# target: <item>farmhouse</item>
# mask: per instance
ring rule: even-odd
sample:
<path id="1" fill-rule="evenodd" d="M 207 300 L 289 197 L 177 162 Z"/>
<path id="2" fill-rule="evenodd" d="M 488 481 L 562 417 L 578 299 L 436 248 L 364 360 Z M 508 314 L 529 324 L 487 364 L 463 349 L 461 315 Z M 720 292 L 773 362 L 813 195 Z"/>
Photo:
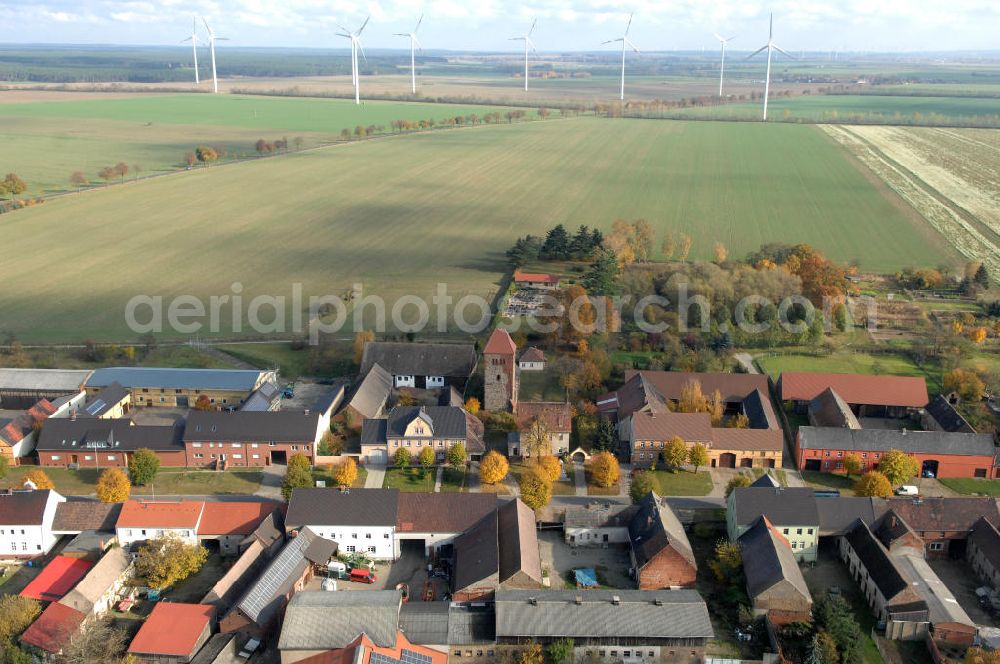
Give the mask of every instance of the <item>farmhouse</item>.
<path id="1" fill-rule="evenodd" d="M 408 450 L 415 459 L 423 449 L 428 448 L 434 451 L 436 464 L 443 462 L 449 449 L 456 444 L 464 445 L 468 456 L 474 459 L 481 457 L 485 450 L 483 439 L 483 423 L 460 407 L 448 406 L 396 406 L 385 419 L 368 419 L 363 422 L 361 440 L 361 457 L 366 463 L 385 464 L 400 448 Z"/>
<path id="2" fill-rule="evenodd" d="M 56 415 L 57 409 L 49 400 L 42 399 L 27 410 L 21 411 L 0 411 L 0 455 L 6 457 L 11 465 L 17 465 L 20 459 L 32 453 L 36 442 L 37 431 L 48 418 Z"/>
<path id="3" fill-rule="evenodd" d="M 182 441 L 182 428 L 171 425 L 137 425 L 131 420 L 105 420 L 94 418 L 54 419 L 47 422 L 40 435 L 36 448 L 40 465 L 48 467 L 127 467 L 130 456 L 138 449 L 145 448 L 154 451 L 164 466 L 179 467 L 187 465 L 187 459 Z"/>
<path id="4" fill-rule="evenodd" d="M 796 558 L 801 561 L 815 561 L 817 557 L 820 525 L 820 517 L 814 492 L 809 488 L 782 488 L 748 487 L 734 490 L 727 500 L 727 528 L 729 539 L 735 542 L 748 530 L 753 527 L 761 516 L 766 516 L 771 525 L 788 541 Z"/>
<path id="5" fill-rule="evenodd" d="M 640 590 L 654 590 L 678 587 L 691 587 L 696 583 L 697 563 L 689 541 L 682 525 L 670 507 L 663 502 L 655 493 L 650 493 L 639 503 L 637 512 L 630 521 L 628 527 L 632 564 Z"/>
<path id="6" fill-rule="evenodd" d="M 124 503 L 116 524 L 116 532 L 120 545 L 124 548 L 128 548 L 135 544 L 140 544 L 147 540 L 167 536 L 175 536 L 190 544 L 198 544 L 198 529 L 204 509 L 204 503 L 196 501 L 151 501 L 129 500 Z"/>
<path id="7" fill-rule="evenodd" d="M 263 574 L 249 587 L 236 604 L 219 622 L 220 632 L 227 633 L 239 632 L 252 634 L 260 639 L 272 631 L 289 600 L 313 578 L 315 567 L 325 567 L 338 550 L 337 543 L 320 537 L 310 529 L 304 528 L 296 532 L 267 566 Z"/>
<path id="8" fill-rule="evenodd" d="M 252 537 L 262 523 L 276 512 L 280 514 L 280 505 L 273 502 L 229 502 L 209 501 L 204 504 L 197 530 L 198 539 L 202 543 L 218 549 L 222 556 L 236 556 L 241 552 L 241 548 L 248 537 Z"/>
<path id="9" fill-rule="evenodd" d="M 132 656 L 138 664 L 188 664 L 211 636 L 211 628 L 215 613 L 214 607 L 198 604 L 189 604 L 170 602 L 158 602 L 142 625 L 128 648 L 128 654 Z"/>
<path id="10" fill-rule="evenodd" d="M 994 525 L 985 518 L 980 518 L 973 527 L 968 537 L 966 553 L 966 558 L 979 578 L 994 588 L 1000 587 L 1000 533 Z"/>
<path id="11" fill-rule="evenodd" d="M 635 506 L 610 503 L 593 502 L 583 506 L 567 506 L 564 518 L 564 541 L 571 546 L 600 546 L 608 544 L 630 544 L 628 525 L 636 512 Z"/>
<path id="12" fill-rule="evenodd" d="M 242 540 L 239 546 L 240 556 L 202 599 L 200 603 L 214 605 L 219 611 L 219 615 L 224 615 L 240 598 L 245 588 L 255 583 L 267 565 L 282 547 L 285 542 L 283 520 L 281 510 L 275 510 L 262 521 L 252 533 Z"/>
<path id="13" fill-rule="evenodd" d="M 496 636 L 498 644 L 516 644 L 530 641 L 545 645 L 560 639 L 572 639 L 576 661 L 604 660 L 611 661 L 632 661 L 634 654 L 640 654 L 643 661 L 670 661 L 671 656 L 678 654 L 698 656 L 713 633 L 707 608 L 700 595 L 694 589 L 648 591 L 632 590 L 592 590 L 584 592 L 568 590 L 535 591 L 527 590 L 501 590 L 496 595 Z"/>
<path id="14" fill-rule="evenodd" d="M 789 542 L 770 522 L 766 516 L 762 516 L 736 540 L 741 548 L 748 593 L 755 615 L 766 615 L 772 623 L 780 625 L 795 622 L 811 622 L 812 598 Z"/>
<path id="15" fill-rule="evenodd" d="M 857 417 L 890 418 L 904 418 L 925 407 L 929 401 L 925 380 L 921 377 L 861 375 L 855 374 L 785 372 L 778 379 L 777 390 L 781 400 L 792 404 L 796 412 L 806 415 L 810 403 L 826 391 L 831 390 L 848 404 Z"/>
<path id="16" fill-rule="evenodd" d="M 3 557 L 24 558 L 32 558 L 46 555 L 59 540 L 52 528 L 58 506 L 67 500 L 54 490 L 34 490 L 26 491 L 0 492 L 0 553 Z"/>
<path id="17" fill-rule="evenodd" d="M 516 410 L 516 415 L 519 432 L 512 432 L 508 437 L 508 457 L 530 457 L 532 451 L 525 448 L 522 442 L 522 437 L 536 421 L 541 422 L 548 432 L 548 448 L 540 451 L 542 455 L 548 454 L 560 456 L 569 452 L 572 427 L 572 409 L 569 403 L 555 402 L 533 401 L 529 402 L 518 402 Z"/>
<path id="18" fill-rule="evenodd" d="M 345 407 L 345 418 L 356 423 L 351 425 L 357 427 L 365 419 L 372 419 L 384 417 L 393 390 L 393 377 L 389 372 L 376 363 L 363 377 L 354 390 Z"/>
<path id="19" fill-rule="evenodd" d="M 995 499 L 986 497 L 955 497 L 951 498 L 927 497 L 918 499 L 894 498 L 885 500 L 884 504 L 898 515 L 924 542 L 924 556 L 930 558 L 952 556 L 961 557 L 964 553 L 969 535 L 979 520 L 985 518 L 994 524 L 1000 524 L 1000 510 Z"/>
<path id="20" fill-rule="evenodd" d="M 925 430 L 938 431 L 953 433 L 977 433 L 964 417 L 944 395 L 936 395 L 924 410 L 921 420 L 921 424 Z"/>
<path id="21" fill-rule="evenodd" d="M 210 369 L 184 369 L 137 367 L 112 367 L 95 370 L 85 382 L 86 393 L 91 396 L 117 383 L 130 391 L 132 404 L 150 407 L 184 408 L 193 406 L 201 395 L 207 396 L 211 404 L 221 407 L 238 407 L 257 389 L 265 382 L 277 382 L 274 371 Z"/>
<path id="22" fill-rule="evenodd" d="M 87 618 L 84 613 L 59 602 L 51 602 L 33 623 L 19 637 L 19 642 L 40 659 L 61 654 L 64 647 L 69 641 L 83 626 Z"/>
<path id="23" fill-rule="evenodd" d="M 543 371 L 546 366 L 546 357 L 543 351 L 536 347 L 530 347 L 522 353 L 518 362 L 518 368 L 522 371 Z"/>
<path id="24" fill-rule="evenodd" d="M 952 433 L 940 431 L 919 431 L 876 429 L 862 429 L 808 426 L 799 428 L 796 438 L 796 466 L 801 470 L 832 472 L 842 471 L 844 455 L 855 454 L 860 458 L 863 471 L 875 468 L 883 455 L 893 449 L 900 450 L 914 457 L 920 464 L 920 477 L 976 477 L 985 478 L 994 476 L 997 451 L 992 434 Z"/>
<path id="25" fill-rule="evenodd" d="M 526 288 L 552 290 L 559 288 L 560 284 L 560 277 L 556 275 L 544 273 L 533 273 L 520 270 L 515 270 L 513 277 L 514 284 L 521 288 Z"/>
<path id="26" fill-rule="evenodd" d="M 312 462 L 316 446 L 327 428 L 318 413 L 286 411 L 274 412 L 220 412 L 190 411 L 182 438 L 187 466 L 225 468 L 235 466 L 261 466 L 286 463 L 293 454 L 303 454 Z"/>
<path id="27" fill-rule="evenodd" d="M 124 418 L 131 409 L 131 392 L 118 383 L 114 382 L 99 391 L 90 395 L 80 410 L 79 416 L 103 419 L 117 419 Z"/>
<path id="28" fill-rule="evenodd" d="M 394 388 L 436 389 L 451 385 L 464 392 L 466 383 L 476 369 L 476 348 L 469 344 L 403 343 L 390 342 L 368 342 L 363 349 L 360 375 L 367 375 L 374 365 L 379 365 L 392 375 Z"/>

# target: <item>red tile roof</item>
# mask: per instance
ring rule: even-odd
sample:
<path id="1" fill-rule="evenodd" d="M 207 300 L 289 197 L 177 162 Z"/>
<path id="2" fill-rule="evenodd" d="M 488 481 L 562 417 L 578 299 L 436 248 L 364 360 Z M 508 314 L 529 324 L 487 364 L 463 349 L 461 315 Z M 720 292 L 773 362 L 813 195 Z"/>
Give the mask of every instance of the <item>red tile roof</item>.
<path id="1" fill-rule="evenodd" d="M 184 657 L 191 656 L 204 629 L 214 615 L 215 607 L 206 604 L 162 603 L 157 604 L 130 644 L 128 652 L 138 655 L 154 655 Z"/>
<path id="2" fill-rule="evenodd" d="M 515 283 L 531 282 L 532 283 L 542 283 L 557 284 L 561 281 L 559 276 L 546 273 L 534 273 L 524 272 L 520 270 L 515 270 L 513 277 Z"/>
<path id="3" fill-rule="evenodd" d="M 248 535 L 253 532 L 263 519 L 278 507 L 278 503 L 268 502 L 206 502 L 204 508 L 198 528 L 198 535 Z"/>
<path id="4" fill-rule="evenodd" d="M 20 642 L 33 646 L 51 653 L 58 654 L 82 624 L 86 617 L 82 612 L 57 602 L 52 602 L 20 637 Z"/>
<path id="5" fill-rule="evenodd" d="M 159 528 L 189 528 L 193 529 L 197 527 L 205 504 L 199 501 L 159 502 L 131 500 L 124 503 L 116 525 L 119 528 L 127 527 L 138 528 L 146 527 Z"/>
<path id="6" fill-rule="evenodd" d="M 747 429 L 725 428 L 713 428 L 713 449 L 752 451 L 782 451 L 784 440 L 782 432 L 776 429 Z"/>
<path id="7" fill-rule="evenodd" d="M 516 346 L 512 339 L 507 331 L 497 327 L 491 335 L 484 349 L 484 353 L 489 354 L 508 354 L 512 355 L 516 354 Z"/>
<path id="8" fill-rule="evenodd" d="M 55 413 L 56 409 L 48 400 L 42 399 L 29 409 L 22 412 L 5 426 L 0 428 L 0 442 L 4 442 L 10 446 L 14 446 L 32 433 L 36 424 L 43 422 L 51 415 Z"/>
<path id="9" fill-rule="evenodd" d="M 926 406 L 929 400 L 924 377 L 895 376 L 880 376 L 856 374 L 783 372 L 780 377 L 780 397 L 782 401 L 811 401 L 830 387 L 849 404 L 858 404 L 920 408 Z"/>
<path id="10" fill-rule="evenodd" d="M 94 563 L 90 561 L 62 556 L 57 556 L 21 591 L 20 595 L 44 601 L 54 601 L 59 599 L 72 589 L 86 574 Z"/>
<path id="11" fill-rule="evenodd" d="M 516 415 L 518 426 L 521 430 L 526 430 L 536 418 L 541 420 L 552 433 L 570 433 L 572 426 L 572 409 L 569 403 L 553 402 L 519 402 L 517 406 Z"/>
<path id="12" fill-rule="evenodd" d="M 634 440 L 643 441 L 668 441 L 677 435 L 686 442 L 695 443 L 710 443 L 713 439 L 713 431 L 709 415 L 705 413 L 677 413 L 671 412 L 659 413 L 635 412 L 632 417 L 632 436 Z"/>
<path id="13" fill-rule="evenodd" d="M 546 358 L 544 352 L 540 349 L 536 347 L 530 347 L 521 355 L 520 362 L 531 362 L 535 363 L 540 362 L 545 362 Z"/>

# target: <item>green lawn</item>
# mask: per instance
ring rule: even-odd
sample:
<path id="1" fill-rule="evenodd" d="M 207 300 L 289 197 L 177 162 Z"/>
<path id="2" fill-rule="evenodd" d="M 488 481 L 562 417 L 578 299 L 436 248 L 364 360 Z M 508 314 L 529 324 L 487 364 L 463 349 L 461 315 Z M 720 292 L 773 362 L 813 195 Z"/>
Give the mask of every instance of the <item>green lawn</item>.
<path id="1" fill-rule="evenodd" d="M 704 496 L 709 494 L 714 486 L 709 471 L 702 470 L 696 473 L 683 470 L 675 472 L 659 470 L 653 471 L 659 484 L 661 496 Z"/>
<path id="2" fill-rule="evenodd" d="M 560 383 L 558 374 L 550 368 L 542 371 L 524 371 L 520 372 L 519 399 L 523 401 L 561 401 L 565 399 L 566 391 Z"/>
<path id="3" fill-rule="evenodd" d="M 334 487 L 338 485 L 334 481 L 331 468 L 324 466 L 313 468 L 313 476 L 315 480 L 320 480 L 325 481 L 327 487 Z M 352 486 L 354 488 L 363 488 L 367 477 L 367 469 L 361 465 L 357 465 L 357 476 Z"/>
<path id="4" fill-rule="evenodd" d="M 446 467 L 442 474 L 441 492 L 461 492 L 465 490 L 466 478 L 466 472 L 464 468 L 458 468 Z"/>
<path id="5" fill-rule="evenodd" d="M 387 468 L 383 488 L 393 488 L 409 492 L 433 492 L 436 472 L 435 468 L 426 469 L 417 467 L 403 468 Z"/>
<path id="6" fill-rule="evenodd" d="M 152 485 L 132 487 L 132 496 L 168 496 L 235 494 L 254 494 L 260 487 L 262 472 L 258 470 L 248 470 L 234 469 L 220 472 L 205 470 L 192 470 L 176 468 L 161 468 Z M 42 468 L 53 482 L 57 491 L 65 495 L 90 495 L 94 493 L 99 473 L 97 469 L 70 470 L 63 468 Z M 38 466 L 21 466 L 12 468 L 0 484 L 13 488 L 21 486 L 24 474 Z"/>
<path id="7" fill-rule="evenodd" d="M 467 294 L 494 295 L 507 265 L 502 254 L 519 234 L 540 233 L 557 222 L 609 229 L 615 218 L 648 218 L 657 234 L 698 230 L 691 258 L 709 258 L 716 239 L 738 257 L 766 242 L 808 242 L 840 261 L 857 260 L 864 269 L 892 270 L 910 265 L 936 265 L 954 257 L 935 231 L 903 210 L 893 194 L 875 186 L 821 130 L 811 126 L 620 120 L 582 118 L 407 135 L 389 140 L 369 141 L 182 174 L 55 200 L 5 216 L 0 227 L 0 245 L 5 248 L 4 288 L 0 296 L 6 330 L 25 341 L 128 340 L 139 336 L 125 325 L 125 304 L 136 295 L 164 296 L 164 309 L 178 293 L 198 297 L 210 312 L 211 296 L 228 296 L 239 282 L 244 313 L 254 295 L 285 297 L 285 334 L 291 333 L 293 284 L 301 284 L 303 296 L 346 296 L 355 284 L 386 299 L 386 311 L 403 294 L 430 299 L 442 282 L 455 302 Z M 256 334 L 247 323 L 239 334 L 231 329 L 232 303 L 221 306 L 221 335 Z M 197 103 L 246 106 L 267 99 L 215 98 L 200 94 Z M 133 111 L 107 112 L 117 117 L 150 113 L 151 101 L 128 100 Z M 207 312 L 197 334 L 214 336 Z M 319 101 L 317 109 L 335 108 L 338 102 Z M 9 112 L 23 118 L 31 103 Z M 147 321 L 152 314 L 143 306 L 137 318 Z M 207 123 L 219 120 L 215 111 L 206 113 Z M 268 307 L 260 318 L 272 320 Z M 366 308 L 367 323 L 376 313 Z"/>
<path id="8" fill-rule="evenodd" d="M 853 496 L 854 492 L 853 488 L 857 478 L 853 476 L 850 478 L 844 475 L 829 473 L 810 471 L 802 471 L 801 475 L 805 483 L 809 486 L 817 489 L 834 490 L 840 491 L 843 496 Z"/>
<path id="9" fill-rule="evenodd" d="M 970 495 L 983 495 L 995 497 L 1000 497 L 1000 480 L 979 479 L 969 478 L 944 478 L 937 480 L 943 485 L 959 494 Z"/>
<path id="10" fill-rule="evenodd" d="M 939 368 L 919 367 L 903 354 L 878 354 L 843 352 L 835 352 L 831 354 L 819 355 L 793 353 L 760 357 L 756 360 L 763 370 L 776 380 L 782 371 L 850 373 L 913 376 L 920 376 L 926 379 L 929 391 L 933 392 L 940 391 L 943 375 Z"/>

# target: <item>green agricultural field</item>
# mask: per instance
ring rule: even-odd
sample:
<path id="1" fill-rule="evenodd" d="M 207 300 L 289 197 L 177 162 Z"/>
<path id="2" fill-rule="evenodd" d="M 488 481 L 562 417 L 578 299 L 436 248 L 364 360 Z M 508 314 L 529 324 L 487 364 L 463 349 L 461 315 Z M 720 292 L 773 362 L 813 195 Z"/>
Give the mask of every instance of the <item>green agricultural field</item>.
<path id="1" fill-rule="evenodd" d="M 128 178 L 177 170 L 185 166 L 184 155 L 199 145 L 225 146 L 230 156 L 255 156 L 254 143 L 259 139 L 303 138 L 303 148 L 339 140 L 341 129 L 383 124 L 389 132 L 393 120 L 443 119 L 457 115 L 484 114 L 501 108 L 400 102 L 367 102 L 360 107 L 346 100 L 202 94 L 114 96 L 99 100 L 83 94 L 78 101 L 50 93 L 32 92 L 33 98 L 44 99 L 47 93 L 55 100 L 4 104 L 5 94 L 24 100 L 21 93 L 0 93 L 0 142 L 5 147 L 0 155 L 0 173 L 17 172 L 30 186 L 29 194 L 36 195 L 72 189 L 68 179 L 73 171 L 82 171 L 93 184 L 104 184 L 96 175 L 101 168 L 122 161 L 142 169 Z"/>
<path id="2" fill-rule="evenodd" d="M 235 281 L 243 288 L 244 308 L 254 294 L 286 296 L 289 327 L 293 283 L 301 283 L 304 295 L 345 295 L 356 282 L 392 302 L 405 293 L 429 298 L 440 281 L 456 299 L 467 293 L 493 296 L 506 266 L 503 253 L 518 235 L 541 232 L 557 223 L 609 227 L 615 218 L 648 218 L 661 231 L 688 232 L 695 238 L 691 257 L 710 258 L 714 241 L 725 242 L 732 256 L 740 256 L 766 242 L 809 242 L 840 261 L 857 260 L 864 269 L 894 270 L 909 265 L 935 265 L 955 259 L 947 244 L 887 190 L 878 188 L 838 146 L 814 126 L 660 122 L 581 118 L 413 134 L 386 140 L 361 142 L 207 169 L 64 197 L 0 217 L 0 246 L 5 247 L 0 329 L 34 341 L 124 340 L 137 337 L 125 327 L 124 304 L 135 295 L 163 296 L 194 295 L 209 306 L 208 296 L 232 295 Z"/>
<path id="3" fill-rule="evenodd" d="M 872 95 L 811 95 L 774 99 L 769 104 L 769 119 L 776 120 L 819 122 L 867 122 L 887 124 L 967 124 L 971 126 L 1000 126 L 1000 107 L 996 99 L 968 97 Z M 726 119 L 758 119 L 762 110 L 761 103 L 737 103 L 721 106 L 683 109 L 672 113 L 695 117 Z"/>

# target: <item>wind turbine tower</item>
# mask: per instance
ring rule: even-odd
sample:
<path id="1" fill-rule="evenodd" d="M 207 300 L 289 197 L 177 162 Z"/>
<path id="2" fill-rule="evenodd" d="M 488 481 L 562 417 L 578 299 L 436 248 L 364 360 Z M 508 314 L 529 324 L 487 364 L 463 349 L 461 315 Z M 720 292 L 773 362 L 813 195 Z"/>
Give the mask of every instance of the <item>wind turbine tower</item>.
<path id="1" fill-rule="evenodd" d="M 419 48 L 422 52 L 422 46 L 418 40 L 416 34 L 421 24 L 424 15 L 421 15 L 414 29 L 411 33 L 395 33 L 396 36 L 406 37 L 410 39 L 411 61 L 411 90 L 412 94 L 416 95 L 415 72 L 415 48 Z"/>
<path id="2" fill-rule="evenodd" d="M 771 72 L 772 57 L 773 51 L 777 51 L 790 58 L 795 58 L 776 45 L 773 39 L 773 15 L 771 13 L 769 27 L 769 38 L 767 43 L 762 47 L 746 58 L 749 60 L 765 50 L 767 51 L 767 64 L 763 105 L 763 121 L 767 120 L 768 101 Z"/>
<path id="3" fill-rule="evenodd" d="M 628 35 L 633 17 L 630 13 L 625 31 L 622 37 L 604 42 L 604 44 L 620 42 L 622 43 L 621 85 L 620 100 L 624 102 L 625 68 L 626 47 L 632 48 L 636 53 L 640 52 L 637 46 L 629 40 Z"/>
<path id="4" fill-rule="evenodd" d="M 342 27 L 339 36 L 347 38 L 351 40 L 352 77 L 355 93 L 355 100 L 356 104 L 360 104 L 360 90 L 359 69 L 357 56 L 359 51 L 366 62 L 367 59 L 360 41 L 360 36 L 370 19 L 369 15 L 358 30 L 353 33 Z"/>
<path id="5" fill-rule="evenodd" d="M 534 44 L 530 37 L 537 23 L 537 19 L 535 19 L 532 24 L 528 32 L 524 35 L 510 38 L 510 40 L 524 40 L 524 88 L 526 92 L 528 91 L 529 71 L 529 45 L 532 51 L 537 51 Z"/>
<path id="6" fill-rule="evenodd" d="M 228 38 L 216 36 L 204 17 L 202 17 L 203 22 L 209 35 L 209 44 L 211 57 L 211 61 L 213 85 L 213 92 L 218 94 L 218 84 L 216 64 L 215 42 L 218 40 L 224 41 L 229 39 Z"/>
<path id="7" fill-rule="evenodd" d="M 721 44 L 721 60 L 720 73 L 719 96 L 721 99 L 723 96 L 723 89 L 725 65 L 725 58 L 727 45 L 734 37 L 723 38 L 717 33 L 715 33 L 715 37 Z"/>
<path id="8" fill-rule="evenodd" d="M 192 43 L 193 56 L 194 74 L 195 72 L 196 85 L 200 84 L 200 80 L 198 62 L 197 47 L 200 41 L 197 35 L 196 23 L 197 18 L 193 16 L 192 19 L 192 34 L 181 42 L 182 43 L 189 41 Z"/>

